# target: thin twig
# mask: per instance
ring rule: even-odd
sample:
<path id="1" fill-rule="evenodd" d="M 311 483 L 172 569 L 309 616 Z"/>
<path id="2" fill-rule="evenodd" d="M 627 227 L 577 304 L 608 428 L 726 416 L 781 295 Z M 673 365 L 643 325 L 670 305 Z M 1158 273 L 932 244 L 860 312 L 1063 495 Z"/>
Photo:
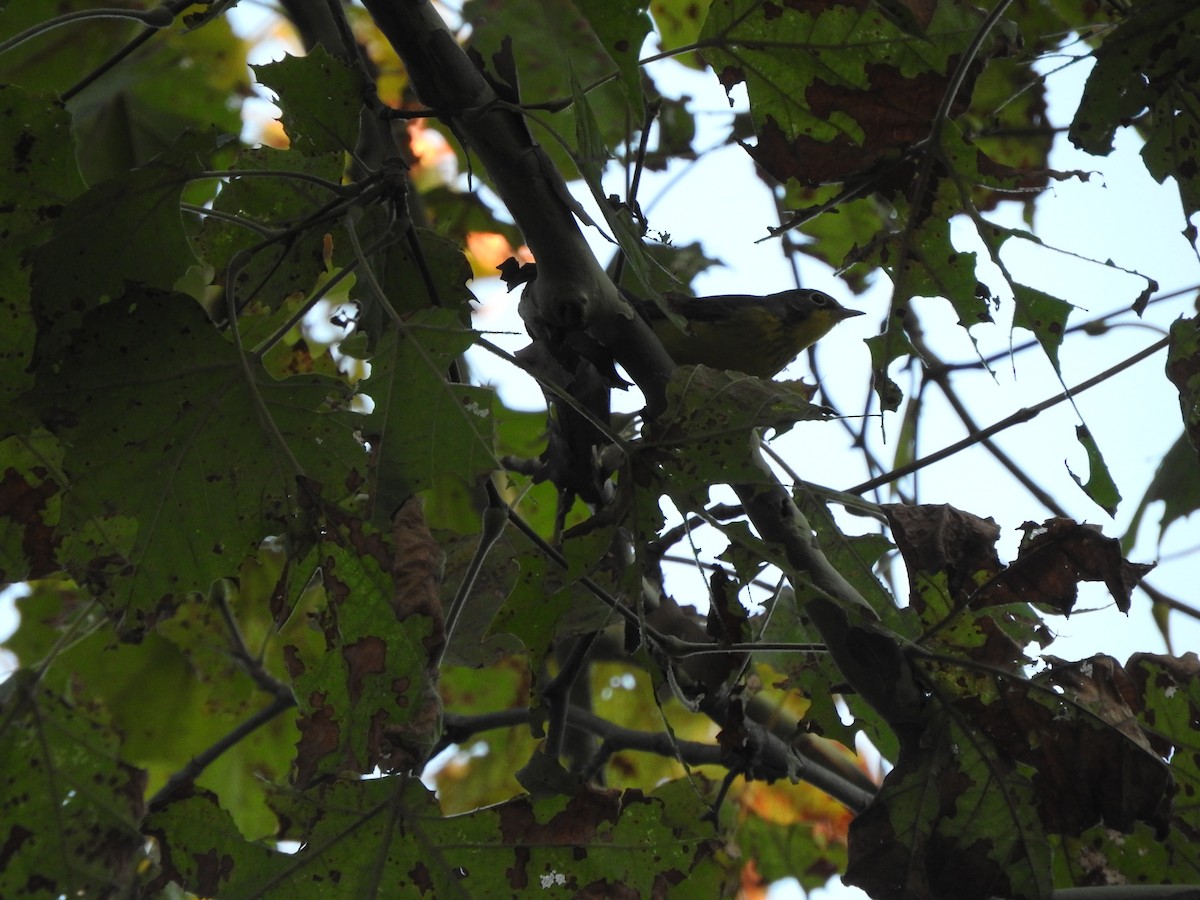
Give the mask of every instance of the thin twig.
<path id="1" fill-rule="evenodd" d="M 911 343 L 923 362 L 933 363 L 925 366 L 925 378 L 938 387 L 971 437 L 980 434 L 980 428 L 953 387 L 947 369 L 928 346 L 918 324 L 907 329 Z M 980 438 L 980 444 L 1028 491 L 1048 510 L 1057 516 L 1066 517 L 1067 513 L 1048 491 L 1044 489 L 997 444 L 989 438 Z"/>
<path id="2" fill-rule="evenodd" d="M 1200 610 L 1186 604 L 1164 593 L 1143 580 L 1138 585 L 1155 604 L 1161 605 L 1194 619 L 1200 620 Z"/>
<path id="3" fill-rule="evenodd" d="M 267 672 L 260 659 L 251 654 L 245 643 L 241 630 L 229 606 L 225 590 L 213 590 L 217 608 L 226 627 L 232 646 L 232 654 L 241 664 L 259 688 L 276 698 L 293 698 L 291 688 Z"/>
<path id="4" fill-rule="evenodd" d="M 295 699 L 290 694 L 286 697 L 277 697 L 265 708 L 240 724 L 201 753 L 191 759 L 186 765 L 171 776 L 163 786 L 147 803 L 147 812 L 155 812 L 168 802 L 173 794 L 182 786 L 191 782 L 208 766 L 227 750 L 234 746 L 250 734 L 282 713 L 295 706 Z"/>
<path id="5" fill-rule="evenodd" d="M 1170 339 L 1164 338 L 1103 372 L 1066 391 L 1061 392 L 1031 407 L 1021 409 L 1006 418 L 975 434 L 930 455 L 923 457 L 883 475 L 848 489 L 847 493 L 860 494 L 896 480 L 945 459 L 1010 427 L 1030 421 L 1042 412 L 1079 394 L 1103 382 L 1151 356 L 1168 345 Z"/>
<path id="6" fill-rule="evenodd" d="M 251 220 L 245 217 L 210 207 L 184 202 L 180 202 L 181 211 L 192 213 L 203 218 L 210 218 L 228 223 L 245 229 L 255 234 L 260 238 L 273 239 L 281 237 L 286 234 L 287 229 L 273 228 Z"/>
<path id="7" fill-rule="evenodd" d="M 137 21 L 148 29 L 157 30 L 168 27 L 174 22 L 174 15 L 168 8 L 160 6 L 146 10 L 112 7 L 104 7 L 65 13 L 40 22 L 5 40 L 0 43 L 0 55 L 39 35 L 69 24 L 97 19 L 125 19 Z"/>

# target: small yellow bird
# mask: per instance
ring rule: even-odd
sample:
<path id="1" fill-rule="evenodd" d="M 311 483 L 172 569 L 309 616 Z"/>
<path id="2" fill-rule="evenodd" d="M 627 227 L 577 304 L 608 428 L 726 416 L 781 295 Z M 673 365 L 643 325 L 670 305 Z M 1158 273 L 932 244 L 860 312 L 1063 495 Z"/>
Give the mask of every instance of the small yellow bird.
<path id="1" fill-rule="evenodd" d="M 689 329 L 686 333 L 670 322 L 656 305 L 627 295 L 653 329 L 669 355 L 679 365 L 700 364 L 715 368 L 733 370 L 768 379 L 779 372 L 801 352 L 815 343 L 842 320 L 864 314 L 859 310 L 848 309 L 823 292 L 799 287 L 764 296 L 746 295 L 727 295 L 699 298 L 668 292 L 663 295 L 672 309 L 687 320 Z"/>

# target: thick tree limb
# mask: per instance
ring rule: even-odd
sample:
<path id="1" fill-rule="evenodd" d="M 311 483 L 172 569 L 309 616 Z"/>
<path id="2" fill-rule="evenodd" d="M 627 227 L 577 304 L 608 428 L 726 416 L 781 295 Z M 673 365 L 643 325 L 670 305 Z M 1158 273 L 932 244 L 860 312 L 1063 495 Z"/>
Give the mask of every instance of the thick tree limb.
<path id="1" fill-rule="evenodd" d="M 764 780 L 795 779 L 813 784 L 857 813 L 873 799 L 873 793 L 829 768 L 821 761 L 805 757 L 780 739 L 754 723 L 746 723 L 756 744 L 753 776 Z M 571 710 L 571 719 L 575 726 L 591 733 L 602 741 L 594 764 L 600 766 L 614 753 L 627 750 L 640 751 L 683 760 L 689 765 L 728 765 L 728 752 L 718 745 L 677 739 L 664 731 L 649 732 L 626 728 L 585 710 Z M 511 709 L 500 713 L 474 717 L 447 713 L 444 718 L 447 735 L 459 741 L 486 730 L 514 726 L 528 722 L 534 713 L 526 709 Z"/>
<path id="2" fill-rule="evenodd" d="M 496 189 L 520 227 L 538 263 L 538 277 L 525 296 L 530 303 L 522 312 L 535 340 L 546 331 L 567 334 L 583 331 L 611 353 L 641 388 L 651 417 L 666 408 L 665 388 L 674 364 L 650 329 L 630 308 L 594 257 L 574 217 L 565 183 L 542 148 L 533 140 L 520 113 L 503 101 L 455 40 L 432 4 L 423 0 L 366 0 L 365 5 L 380 29 L 404 61 L 412 81 L 423 101 L 441 114 L 485 167 Z"/>
<path id="3" fill-rule="evenodd" d="M 763 539 L 781 545 L 793 571 L 788 573 L 803 613 L 812 619 L 836 665 L 857 693 L 873 707 L 894 729 L 905 729 L 918 721 L 923 703 L 922 694 L 916 682 L 912 667 L 895 638 L 874 627 L 879 617 L 857 590 L 832 566 L 815 541 L 813 529 L 755 446 L 749 450 L 764 476 L 758 485 L 733 485 L 749 517 Z"/>

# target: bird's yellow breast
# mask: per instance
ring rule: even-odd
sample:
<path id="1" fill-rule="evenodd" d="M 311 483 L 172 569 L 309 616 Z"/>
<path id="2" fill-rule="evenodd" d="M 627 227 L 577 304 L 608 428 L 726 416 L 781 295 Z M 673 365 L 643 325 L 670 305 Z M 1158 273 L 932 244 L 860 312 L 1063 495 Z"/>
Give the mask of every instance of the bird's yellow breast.
<path id="1" fill-rule="evenodd" d="M 724 319 L 689 320 L 690 333 L 685 333 L 663 318 L 653 323 L 654 330 L 670 356 L 680 365 L 704 365 L 715 368 L 741 371 L 751 375 L 768 378 L 779 372 L 801 352 L 825 335 L 840 319 L 826 310 L 813 310 L 798 320 L 789 320 L 767 306 L 742 305 Z"/>

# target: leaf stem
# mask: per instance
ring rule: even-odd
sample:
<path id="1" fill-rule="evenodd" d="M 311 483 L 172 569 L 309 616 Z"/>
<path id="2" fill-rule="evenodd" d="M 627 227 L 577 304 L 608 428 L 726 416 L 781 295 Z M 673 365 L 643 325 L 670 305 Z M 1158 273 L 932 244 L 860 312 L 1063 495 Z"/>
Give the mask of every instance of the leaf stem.
<path id="1" fill-rule="evenodd" d="M 440 670 L 442 663 L 451 641 L 454 629 L 489 553 L 496 542 L 502 535 L 508 520 L 508 507 L 495 507 L 490 505 L 483 510 L 481 532 L 475 551 L 448 610 L 444 618 L 444 637 L 440 651 L 431 664 L 431 669 Z"/>
<path id="2" fill-rule="evenodd" d="M 59 96 L 65 104 L 118 65 L 153 37 L 160 29 L 148 28 L 138 34 Z M 175 15 L 191 5 L 191 0 L 170 0 L 165 6 Z"/>
<path id="3" fill-rule="evenodd" d="M 261 178 L 265 177 L 298 180 L 316 185 L 341 196 L 354 195 L 361 191 L 361 183 L 343 185 L 308 173 L 277 169 L 243 170 L 229 169 L 231 170 L 207 170 L 191 175 L 188 180 L 195 181 L 213 179 L 222 179 Z"/>
<path id="4" fill-rule="evenodd" d="M 287 233 L 287 229 L 272 228 L 238 215 L 213 208 L 181 201 L 180 206 L 182 211 L 192 213 L 203 218 L 211 218 L 232 224 L 252 232 L 261 238 L 274 239 L 281 237 Z"/>
<path id="5" fill-rule="evenodd" d="M 82 10 L 63 14 L 36 24 L 12 37 L 0 42 L 0 55 L 33 38 L 57 28 L 76 22 L 94 19 L 127 19 L 139 22 L 147 28 L 156 30 L 168 27 L 174 22 L 174 13 L 166 6 L 161 6 L 146 10 L 102 7 L 98 9 Z"/>

